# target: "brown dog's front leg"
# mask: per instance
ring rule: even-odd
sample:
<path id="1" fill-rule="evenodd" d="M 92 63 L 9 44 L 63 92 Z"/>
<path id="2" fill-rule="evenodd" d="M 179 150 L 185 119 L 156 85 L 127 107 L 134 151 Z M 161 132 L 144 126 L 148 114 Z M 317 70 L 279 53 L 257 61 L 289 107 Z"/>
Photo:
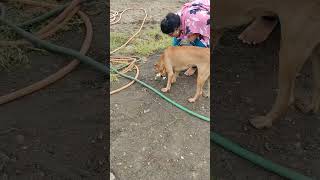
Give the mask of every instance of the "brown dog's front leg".
<path id="1" fill-rule="evenodd" d="M 174 74 L 175 73 L 168 73 L 167 86 L 166 87 L 161 89 L 162 92 L 168 92 L 170 90 L 171 86 L 172 80 L 174 77 L 173 78 Z"/>

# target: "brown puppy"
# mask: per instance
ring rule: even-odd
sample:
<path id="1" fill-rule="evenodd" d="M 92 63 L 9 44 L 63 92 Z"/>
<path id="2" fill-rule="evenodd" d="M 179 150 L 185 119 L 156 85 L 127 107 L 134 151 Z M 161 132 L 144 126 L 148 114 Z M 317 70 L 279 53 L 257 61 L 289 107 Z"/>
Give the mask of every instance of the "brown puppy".
<path id="1" fill-rule="evenodd" d="M 194 102 L 201 96 L 199 95 L 209 96 L 210 89 L 209 88 L 210 86 L 209 79 L 208 84 L 208 92 L 203 94 L 203 88 L 204 84 L 210 76 L 210 48 L 203 48 L 191 46 L 179 46 L 175 47 L 169 46 L 160 57 L 159 61 L 154 65 L 156 72 L 163 76 L 167 76 L 167 86 L 161 89 L 162 92 L 167 92 L 171 89 L 171 84 L 176 82 L 176 79 L 180 71 L 188 69 L 189 67 L 196 66 L 198 71 L 197 80 L 197 85 L 196 92 L 194 97 L 188 99 L 189 102 Z"/>
<path id="2" fill-rule="evenodd" d="M 320 60 L 319 55 L 320 49 L 319 45 L 320 39 L 320 5 L 319 0 L 308 0 L 304 1 L 298 0 L 267 0 L 269 1 L 261 0 L 215 0 L 213 5 L 214 9 L 214 32 L 220 33 L 226 28 L 246 24 L 256 17 L 267 16 L 278 16 L 281 27 L 281 43 L 279 55 L 279 77 L 278 81 L 279 91 L 275 103 L 270 111 L 264 116 L 260 116 L 250 120 L 251 124 L 257 128 L 271 127 L 274 122 L 286 114 L 289 106 L 294 100 L 294 89 L 295 79 L 297 74 L 308 59 L 312 59 L 314 72 L 314 82 L 315 86 L 311 109 L 317 113 L 320 109 Z"/>

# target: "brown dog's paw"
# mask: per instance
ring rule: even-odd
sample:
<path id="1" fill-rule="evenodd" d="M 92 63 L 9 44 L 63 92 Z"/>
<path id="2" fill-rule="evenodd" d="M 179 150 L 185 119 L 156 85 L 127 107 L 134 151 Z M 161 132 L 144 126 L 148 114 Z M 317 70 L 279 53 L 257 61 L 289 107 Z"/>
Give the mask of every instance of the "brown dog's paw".
<path id="1" fill-rule="evenodd" d="M 163 92 L 167 92 L 171 89 L 167 88 L 162 88 L 161 91 Z"/>
<path id="2" fill-rule="evenodd" d="M 191 103 L 194 103 L 196 100 L 196 98 L 190 98 L 187 100 Z"/>
<path id="3" fill-rule="evenodd" d="M 256 117 L 252 119 L 249 120 L 251 125 L 256 128 L 259 129 L 265 128 L 269 128 L 272 127 L 272 120 L 269 118 L 265 116 L 259 116 L 257 117 Z"/>

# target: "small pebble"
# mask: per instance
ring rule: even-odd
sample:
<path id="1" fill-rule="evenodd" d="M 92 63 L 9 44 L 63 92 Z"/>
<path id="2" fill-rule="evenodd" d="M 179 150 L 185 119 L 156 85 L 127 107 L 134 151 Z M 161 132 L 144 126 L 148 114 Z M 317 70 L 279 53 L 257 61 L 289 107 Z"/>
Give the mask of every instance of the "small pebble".
<path id="1" fill-rule="evenodd" d="M 265 143 L 265 145 L 264 146 L 267 151 L 271 151 L 271 148 L 269 143 Z"/>
<path id="2" fill-rule="evenodd" d="M 20 175 L 22 172 L 19 170 L 17 170 L 15 171 L 16 175 Z"/>
<path id="3" fill-rule="evenodd" d="M 97 140 L 102 140 L 103 138 L 103 132 L 100 131 L 97 138 L 99 139 Z"/>
<path id="4" fill-rule="evenodd" d="M 8 175 L 7 174 L 3 174 L 1 178 L 1 180 L 8 180 Z"/>
<path id="5" fill-rule="evenodd" d="M 110 180 L 115 180 L 116 179 L 114 174 L 111 172 L 110 173 Z"/>
<path id="6" fill-rule="evenodd" d="M 301 149 L 301 142 L 297 142 L 296 144 L 295 142 L 295 146 L 297 149 Z"/>
<path id="7" fill-rule="evenodd" d="M 245 97 L 244 102 L 245 100 L 245 103 L 251 104 L 253 101 L 253 99 L 249 97 Z"/>

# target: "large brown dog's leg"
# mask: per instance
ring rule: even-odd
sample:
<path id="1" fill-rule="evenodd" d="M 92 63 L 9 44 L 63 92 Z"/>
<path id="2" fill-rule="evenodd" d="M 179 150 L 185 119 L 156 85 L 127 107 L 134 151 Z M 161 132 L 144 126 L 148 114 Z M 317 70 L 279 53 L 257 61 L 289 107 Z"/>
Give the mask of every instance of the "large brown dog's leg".
<path id="1" fill-rule="evenodd" d="M 303 113 L 307 114 L 310 113 L 318 113 L 320 110 L 320 57 L 319 52 L 316 52 L 320 49 L 318 48 L 316 51 L 311 54 L 310 59 L 312 62 L 313 84 L 314 82 L 313 93 L 311 103 L 312 104 L 308 104 L 306 101 L 298 100 L 294 103 L 296 108 Z"/>
<path id="2" fill-rule="evenodd" d="M 208 97 L 206 98 L 210 97 L 210 77 L 207 81 L 207 90 L 203 92 L 202 96 L 203 94 L 203 97 Z"/>
<path id="3" fill-rule="evenodd" d="M 288 41 L 288 35 L 290 38 L 290 32 L 284 31 L 286 40 L 282 39 L 282 43 L 279 56 L 279 81 L 278 79 L 279 91 L 275 103 L 272 108 L 270 112 L 265 116 L 260 116 L 250 120 L 251 124 L 258 129 L 267 127 L 271 127 L 274 121 L 285 115 L 288 109 L 291 94 L 293 94 L 294 83 L 297 73 L 305 62 L 307 58 L 306 54 L 307 50 L 303 49 L 304 47 L 302 42 L 306 41 L 303 38 L 302 41 L 295 40 L 291 41 Z M 292 39 L 296 37 L 291 36 Z M 297 51 L 298 48 L 300 52 Z"/>
<path id="4" fill-rule="evenodd" d="M 196 66 L 194 67 L 189 67 L 188 70 L 186 70 L 184 74 L 187 76 L 192 76 L 194 74 L 196 70 Z"/>
<path id="5" fill-rule="evenodd" d="M 272 18 L 261 17 L 257 17 L 238 37 L 243 43 L 252 44 L 258 44 L 266 40 L 278 23 L 278 21 L 276 17 Z"/>
<path id="6" fill-rule="evenodd" d="M 203 87 L 205 82 L 208 78 L 209 77 L 209 73 L 200 73 L 200 70 L 197 78 L 197 85 L 196 92 L 194 96 L 194 97 L 188 99 L 189 102 L 192 103 L 196 101 L 203 93 Z"/>
<path id="7" fill-rule="evenodd" d="M 320 51 L 319 53 L 320 47 L 318 48 L 317 48 L 315 53 L 313 53 L 311 57 L 313 70 L 313 79 L 314 83 L 313 94 L 312 99 L 311 108 L 314 113 L 318 113 L 320 110 Z"/>
<path id="8" fill-rule="evenodd" d="M 168 78 L 166 87 L 161 89 L 162 92 L 168 92 L 170 90 L 171 86 L 172 80 L 174 77 L 174 73 L 172 72 L 168 72 Z"/>
<path id="9" fill-rule="evenodd" d="M 203 85 L 204 85 L 203 79 L 204 78 L 198 75 L 197 82 L 196 92 L 194 96 L 194 97 L 188 99 L 189 102 L 192 103 L 196 101 L 199 97 L 201 94 Z"/>

